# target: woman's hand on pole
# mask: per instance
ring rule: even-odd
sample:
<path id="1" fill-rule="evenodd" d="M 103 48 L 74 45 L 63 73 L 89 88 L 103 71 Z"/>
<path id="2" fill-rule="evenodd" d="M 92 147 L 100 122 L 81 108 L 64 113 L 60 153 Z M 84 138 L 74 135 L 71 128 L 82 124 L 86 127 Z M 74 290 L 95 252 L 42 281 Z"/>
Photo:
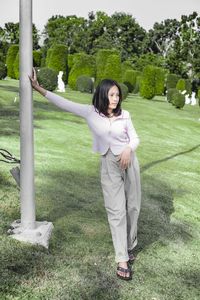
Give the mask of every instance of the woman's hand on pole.
<path id="1" fill-rule="evenodd" d="M 32 87 L 37 91 L 44 96 L 46 95 L 47 91 L 47 90 L 40 86 L 37 80 L 37 76 L 35 68 L 33 68 L 32 75 L 30 76 L 29 77 Z"/>

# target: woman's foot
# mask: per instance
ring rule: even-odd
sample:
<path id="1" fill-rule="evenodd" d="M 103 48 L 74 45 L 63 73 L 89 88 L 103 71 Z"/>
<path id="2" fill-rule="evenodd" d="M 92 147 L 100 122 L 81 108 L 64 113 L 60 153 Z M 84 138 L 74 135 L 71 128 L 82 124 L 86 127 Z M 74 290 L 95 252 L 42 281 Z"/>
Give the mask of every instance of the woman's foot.
<path id="1" fill-rule="evenodd" d="M 118 264 L 117 271 L 117 275 L 120 279 L 127 280 L 131 280 L 132 278 L 132 272 L 130 268 L 128 266 L 127 262 L 119 262 Z"/>

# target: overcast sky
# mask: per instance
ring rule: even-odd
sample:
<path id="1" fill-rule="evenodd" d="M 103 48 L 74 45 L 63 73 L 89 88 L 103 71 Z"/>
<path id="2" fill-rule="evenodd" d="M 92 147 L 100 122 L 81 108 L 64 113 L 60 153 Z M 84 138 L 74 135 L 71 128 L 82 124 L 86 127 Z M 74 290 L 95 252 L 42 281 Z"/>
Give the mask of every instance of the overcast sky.
<path id="1" fill-rule="evenodd" d="M 115 12 L 121 12 L 130 13 L 142 27 L 147 30 L 153 27 L 153 24 L 168 18 L 175 18 L 179 20 L 182 14 L 188 15 L 194 11 L 197 11 L 200 15 L 200 0 L 117 0 L 97 0 L 99 1 L 91 0 L 74 0 L 70 1 L 64 0 L 32 0 L 33 6 L 33 22 L 39 30 L 42 30 L 48 19 L 53 15 L 59 14 L 64 16 L 73 14 L 87 18 L 88 12 L 93 11 L 95 12 L 99 10 L 104 11 L 109 15 L 111 15 Z M 19 22 L 19 0 L 0 0 L 0 26 L 3 27 L 6 22 Z"/>

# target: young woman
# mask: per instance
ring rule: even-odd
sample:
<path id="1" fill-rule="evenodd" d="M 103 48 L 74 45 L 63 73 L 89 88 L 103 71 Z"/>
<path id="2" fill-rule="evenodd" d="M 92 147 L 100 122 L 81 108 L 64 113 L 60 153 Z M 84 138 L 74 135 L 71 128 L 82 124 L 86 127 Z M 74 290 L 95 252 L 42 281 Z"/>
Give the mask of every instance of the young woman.
<path id="1" fill-rule="evenodd" d="M 48 99 L 51 102 L 63 110 L 73 113 L 86 119 L 93 136 L 93 148 L 94 152 L 99 152 L 101 156 L 101 184 L 109 223 L 115 252 L 115 260 L 118 264 L 117 269 L 117 276 L 122 279 L 127 280 L 132 279 L 132 271 L 129 264 L 133 262 L 135 258 L 133 254 L 133 250 L 137 244 L 137 225 L 140 208 L 141 198 L 140 177 L 139 164 L 135 152 L 139 144 L 139 138 L 133 126 L 129 112 L 121 109 L 122 95 L 121 89 L 119 85 L 116 81 L 108 79 L 104 79 L 98 86 L 95 91 L 93 97 L 92 105 L 87 105 L 75 103 L 46 90 L 38 84 L 35 69 L 30 79 L 33 88 Z"/>

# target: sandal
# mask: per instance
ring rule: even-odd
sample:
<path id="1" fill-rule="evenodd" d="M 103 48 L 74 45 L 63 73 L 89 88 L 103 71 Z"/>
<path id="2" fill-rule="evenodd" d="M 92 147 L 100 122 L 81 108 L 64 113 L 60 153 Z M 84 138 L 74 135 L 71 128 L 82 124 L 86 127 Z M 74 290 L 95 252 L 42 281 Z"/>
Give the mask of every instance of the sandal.
<path id="1" fill-rule="evenodd" d="M 118 277 L 119 278 L 123 280 L 131 280 L 132 278 L 132 272 L 130 268 L 128 268 L 126 269 L 118 266 L 117 269 L 117 271 L 123 272 L 125 276 L 123 276 L 118 273 L 116 273 Z M 126 276 L 127 273 L 129 273 L 129 276 Z"/>
<path id="2" fill-rule="evenodd" d="M 130 265 L 131 264 L 136 260 L 136 256 L 134 256 L 133 251 L 134 250 L 128 250 L 129 260 Z"/>

